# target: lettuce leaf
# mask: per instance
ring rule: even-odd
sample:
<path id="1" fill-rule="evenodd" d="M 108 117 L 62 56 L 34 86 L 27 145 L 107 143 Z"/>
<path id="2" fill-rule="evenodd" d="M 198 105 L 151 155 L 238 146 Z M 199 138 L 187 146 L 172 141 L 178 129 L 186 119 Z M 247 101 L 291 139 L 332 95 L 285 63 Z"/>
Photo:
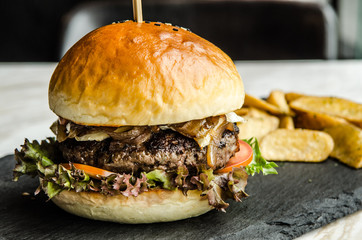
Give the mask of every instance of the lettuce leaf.
<path id="1" fill-rule="evenodd" d="M 162 187 L 162 188 L 170 190 L 174 188 L 172 185 L 171 178 L 169 174 L 168 174 L 163 170 L 156 169 L 147 173 L 144 173 L 148 180 L 149 185 L 154 187 L 157 185 L 156 182 L 161 183 Z"/>
<path id="2" fill-rule="evenodd" d="M 38 170 L 43 173 L 45 172 L 45 168 L 55 164 L 50 159 L 54 154 L 55 150 L 54 149 L 55 138 L 49 138 L 46 140 L 44 140 L 40 143 L 34 140 L 31 144 L 28 139 L 25 139 L 25 143 L 21 146 L 22 148 L 20 152 L 16 149 L 15 152 L 15 159 L 17 163 L 13 171 L 14 177 L 14 181 L 17 181 L 20 176 L 25 174 L 33 176 L 37 175 Z"/>
<path id="3" fill-rule="evenodd" d="M 144 173 L 138 178 L 133 176 L 130 174 L 115 174 L 101 180 L 101 184 L 100 186 L 101 190 L 100 192 L 104 194 L 110 195 L 114 195 L 121 194 L 128 197 L 133 196 L 137 197 L 140 193 L 147 191 L 148 191 L 149 186 L 147 182 L 147 178 Z M 91 190 L 96 191 L 95 189 L 91 189 Z"/>
<path id="4" fill-rule="evenodd" d="M 245 167 L 247 173 L 252 176 L 256 173 L 262 172 L 264 174 L 262 175 L 274 174 L 278 174 L 275 168 L 279 166 L 273 162 L 269 162 L 262 157 L 257 139 L 255 138 L 251 138 L 249 139 L 243 140 L 246 142 L 252 147 L 253 151 L 253 158 L 251 162 L 248 166 Z"/>
<path id="5" fill-rule="evenodd" d="M 186 166 L 184 165 L 182 165 L 178 167 L 177 172 L 177 176 L 176 176 L 174 181 L 175 181 L 176 186 L 178 186 L 183 189 L 187 189 L 188 187 L 187 177 L 189 176 L 189 172 Z"/>

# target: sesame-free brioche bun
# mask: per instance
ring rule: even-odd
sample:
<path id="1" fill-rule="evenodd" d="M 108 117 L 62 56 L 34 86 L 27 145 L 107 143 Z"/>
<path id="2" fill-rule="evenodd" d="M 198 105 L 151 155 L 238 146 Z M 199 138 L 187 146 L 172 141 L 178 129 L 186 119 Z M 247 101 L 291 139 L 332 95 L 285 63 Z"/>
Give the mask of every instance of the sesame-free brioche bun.
<path id="1" fill-rule="evenodd" d="M 130 21 L 105 26 L 95 30 L 85 36 L 74 45 L 65 55 L 59 63 L 52 76 L 49 87 L 49 106 L 59 116 L 79 124 L 98 126 L 151 125 L 171 124 L 223 114 L 236 110 L 242 106 L 244 99 L 244 90 L 242 81 L 233 62 L 224 52 L 208 41 L 182 28 L 160 23 L 138 23 Z"/>
<path id="2" fill-rule="evenodd" d="M 132 196 L 128 197 L 122 195 L 108 196 L 99 193 L 91 192 L 87 192 L 63 191 L 59 194 L 53 197 L 52 201 L 62 209 L 70 213 L 83 217 L 96 220 L 109 221 L 121 223 L 137 224 L 142 223 L 165 222 L 174 221 L 198 216 L 211 210 L 213 207 L 209 205 L 208 200 L 200 197 L 201 191 L 197 190 L 189 190 L 186 197 L 180 190 L 163 190 L 159 189 L 141 193 L 136 197 Z"/>

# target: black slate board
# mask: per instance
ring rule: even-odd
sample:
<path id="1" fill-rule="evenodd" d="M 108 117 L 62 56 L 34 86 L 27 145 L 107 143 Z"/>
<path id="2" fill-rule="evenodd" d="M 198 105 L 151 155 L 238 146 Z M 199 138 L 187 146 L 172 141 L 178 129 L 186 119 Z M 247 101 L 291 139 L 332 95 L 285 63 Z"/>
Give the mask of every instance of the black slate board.
<path id="1" fill-rule="evenodd" d="M 58 208 L 42 194 L 38 196 L 22 196 L 23 192 L 33 192 L 38 184 L 37 180 L 26 176 L 21 178 L 18 183 L 11 181 L 14 156 L 10 155 L 0 159 L 0 239 L 136 239 L 278 239 L 292 239 L 344 216 L 362 209 L 362 170 L 354 170 L 334 160 L 330 159 L 322 163 L 311 164 L 301 163 L 279 163 L 278 175 L 263 176 L 259 175 L 249 178 L 247 190 L 251 196 L 241 203 L 232 202 L 226 213 L 213 211 L 199 217 L 170 223 L 144 224 L 140 225 L 126 225 L 90 220 L 71 215 Z"/>

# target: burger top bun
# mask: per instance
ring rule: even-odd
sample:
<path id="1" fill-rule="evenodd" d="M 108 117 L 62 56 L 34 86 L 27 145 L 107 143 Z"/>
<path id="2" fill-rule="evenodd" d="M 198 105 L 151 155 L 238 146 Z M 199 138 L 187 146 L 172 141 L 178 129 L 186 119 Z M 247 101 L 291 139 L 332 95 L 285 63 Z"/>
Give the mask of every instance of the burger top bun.
<path id="1" fill-rule="evenodd" d="M 52 76 L 49 88 L 49 106 L 59 116 L 79 124 L 98 126 L 155 125 L 176 123 L 228 113 L 241 107 L 244 100 L 244 90 L 242 81 L 232 61 L 224 52 L 208 41 L 184 29 L 161 23 L 138 23 L 131 21 L 104 26 L 91 32 L 78 41 L 65 55 L 59 63 Z"/>

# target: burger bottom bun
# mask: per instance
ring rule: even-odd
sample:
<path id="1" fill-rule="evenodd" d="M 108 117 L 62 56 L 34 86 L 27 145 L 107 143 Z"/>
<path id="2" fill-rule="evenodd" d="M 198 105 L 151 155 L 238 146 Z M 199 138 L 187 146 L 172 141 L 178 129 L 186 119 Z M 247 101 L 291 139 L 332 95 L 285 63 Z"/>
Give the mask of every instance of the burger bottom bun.
<path id="1" fill-rule="evenodd" d="M 157 189 L 142 193 L 136 197 L 132 196 L 128 197 L 122 195 L 108 196 L 99 193 L 87 192 L 63 191 L 51 199 L 57 206 L 70 213 L 86 218 L 98 220 L 133 224 L 174 221 L 198 216 L 207 212 L 214 208 L 208 204 L 208 199 L 202 199 L 198 190 L 189 190 L 186 197 L 180 190 L 161 190 Z"/>

